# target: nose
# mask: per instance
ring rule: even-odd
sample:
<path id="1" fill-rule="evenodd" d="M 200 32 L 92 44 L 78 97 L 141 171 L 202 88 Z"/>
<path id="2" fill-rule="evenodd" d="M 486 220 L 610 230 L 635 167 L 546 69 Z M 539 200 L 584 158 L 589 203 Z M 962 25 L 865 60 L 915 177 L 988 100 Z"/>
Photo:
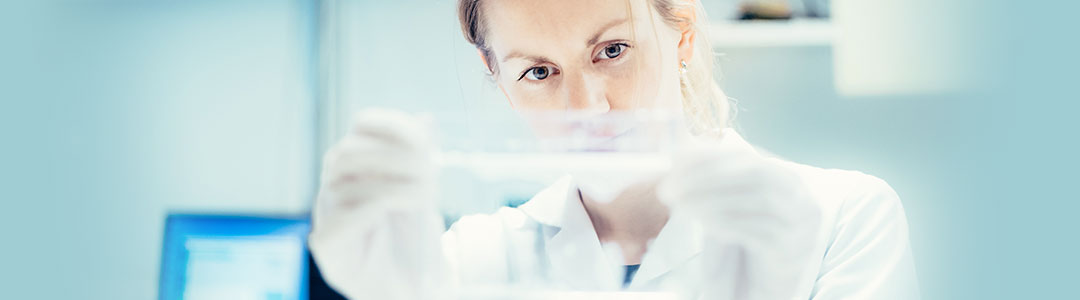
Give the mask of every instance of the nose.
<path id="1" fill-rule="evenodd" d="M 573 74 L 564 74 L 564 85 L 567 104 L 567 109 L 597 113 L 604 113 L 611 110 L 611 105 L 606 94 L 606 84 L 601 76 L 592 75 L 586 72 L 573 72 Z"/>

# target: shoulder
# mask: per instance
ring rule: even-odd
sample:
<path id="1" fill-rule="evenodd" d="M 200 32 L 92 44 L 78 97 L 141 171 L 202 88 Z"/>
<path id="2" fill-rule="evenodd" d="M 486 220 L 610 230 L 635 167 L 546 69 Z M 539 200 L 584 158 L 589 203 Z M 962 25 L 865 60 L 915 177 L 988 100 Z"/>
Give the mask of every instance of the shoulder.
<path id="1" fill-rule="evenodd" d="M 822 208 L 821 254 L 822 260 L 815 275 L 817 279 L 812 290 L 812 299 L 835 299 L 864 298 L 871 299 L 918 299 L 918 289 L 910 249 L 907 219 L 900 198 L 890 185 L 880 178 L 856 171 L 819 168 L 785 161 L 777 160 L 779 164 L 792 171 L 804 182 Z"/>
<path id="2" fill-rule="evenodd" d="M 796 175 L 805 185 L 816 201 L 826 212 L 833 211 L 840 214 L 875 208 L 880 209 L 902 211 L 900 199 L 894 189 L 885 181 L 877 177 L 857 171 L 838 169 L 829 169 L 816 167 L 775 158 L 770 158 L 773 162 Z"/>
<path id="3" fill-rule="evenodd" d="M 827 250 L 826 260 L 843 261 L 842 257 L 851 257 L 868 247 L 882 246 L 906 248 L 909 238 L 907 217 L 899 196 L 890 185 L 880 178 L 857 171 L 820 168 L 777 159 L 774 161 L 794 173 L 804 183 L 814 202 L 818 204 L 822 214 L 819 236 L 823 250 Z"/>

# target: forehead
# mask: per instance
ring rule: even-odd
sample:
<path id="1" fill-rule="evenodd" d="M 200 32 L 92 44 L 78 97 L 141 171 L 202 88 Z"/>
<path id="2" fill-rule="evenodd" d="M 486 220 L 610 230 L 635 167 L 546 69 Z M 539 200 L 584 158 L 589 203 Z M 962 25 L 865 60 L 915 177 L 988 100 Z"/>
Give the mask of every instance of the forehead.
<path id="1" fill-rule="evenodd" d="M 526 47 L 541 50 L 546 47 L 558 47 L 577 46 L 572 49 L 578 49 L 584 46 L 586 42 L 598 29 L 615 20 L 632 18 L 631 12 L 642 11 L 641 6 L 645 0 L 486 0 L 484 4 L 483 12 L 488 32 L 487 38 L 488 44 L 497 56 L 514 48 Z"/>

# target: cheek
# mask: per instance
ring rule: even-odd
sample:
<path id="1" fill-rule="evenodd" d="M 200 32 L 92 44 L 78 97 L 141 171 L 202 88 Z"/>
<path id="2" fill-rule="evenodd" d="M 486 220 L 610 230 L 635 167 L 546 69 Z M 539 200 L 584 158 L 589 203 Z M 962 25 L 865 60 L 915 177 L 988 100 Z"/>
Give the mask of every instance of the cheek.
<path id="1" fill-rule="evenodd" d="M 502 79 L 497 82 L 515 111 L 516 110 L 520 111 L 537 110 L 541 110 L 564 109 L 566 104 L 552 97 L 548 87 L 544 86 L 531 86 L 520 83 L 512 79 Z"/>
<path id="2" fill-rule="evenodd" d="M 560 101 L 551 96 L 549 91 L 541 90 L 527 90 L 519 88 L 512 88 L 505 91 L 508 98 L 514 109 L 519 111 L 530 110 L 560 110 L 565 109 L 566 105 L 565 101 Z"/>
<path id="3" fill-rule="evenodd" d="M 626 110 L 633 109 L 646 109 L 657 108 L 672 109 L 681 106 L 681 94 L 679 90 L 677 69 L 672 68 L 666 68 L 664 62 L 670 60 L 659 53 L 653 45 L 653 51 L 639 51 L 633 61 L 629 61 L 617 70 L 613 70 L 613 74 L 608 81 L 608 95 L 613 107 Z"/>

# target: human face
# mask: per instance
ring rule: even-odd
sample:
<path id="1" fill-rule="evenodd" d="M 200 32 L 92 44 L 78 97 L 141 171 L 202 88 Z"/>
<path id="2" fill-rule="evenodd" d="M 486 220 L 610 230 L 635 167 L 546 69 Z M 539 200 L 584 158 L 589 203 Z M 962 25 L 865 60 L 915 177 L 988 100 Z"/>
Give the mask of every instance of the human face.
<path id="1" fill-rule="evenodd" d="M 489 0 L 484 2 L 484 14 L 488 30 L 487 40 L 491 51 L 495 79 L 513 107 L 520 111 L 572 110 L 594 114 L 642 109 L 661 109 L 681 112 L 681 95 L 678 73 L 683 34 L 663 21 L 646 0 Z"/>

